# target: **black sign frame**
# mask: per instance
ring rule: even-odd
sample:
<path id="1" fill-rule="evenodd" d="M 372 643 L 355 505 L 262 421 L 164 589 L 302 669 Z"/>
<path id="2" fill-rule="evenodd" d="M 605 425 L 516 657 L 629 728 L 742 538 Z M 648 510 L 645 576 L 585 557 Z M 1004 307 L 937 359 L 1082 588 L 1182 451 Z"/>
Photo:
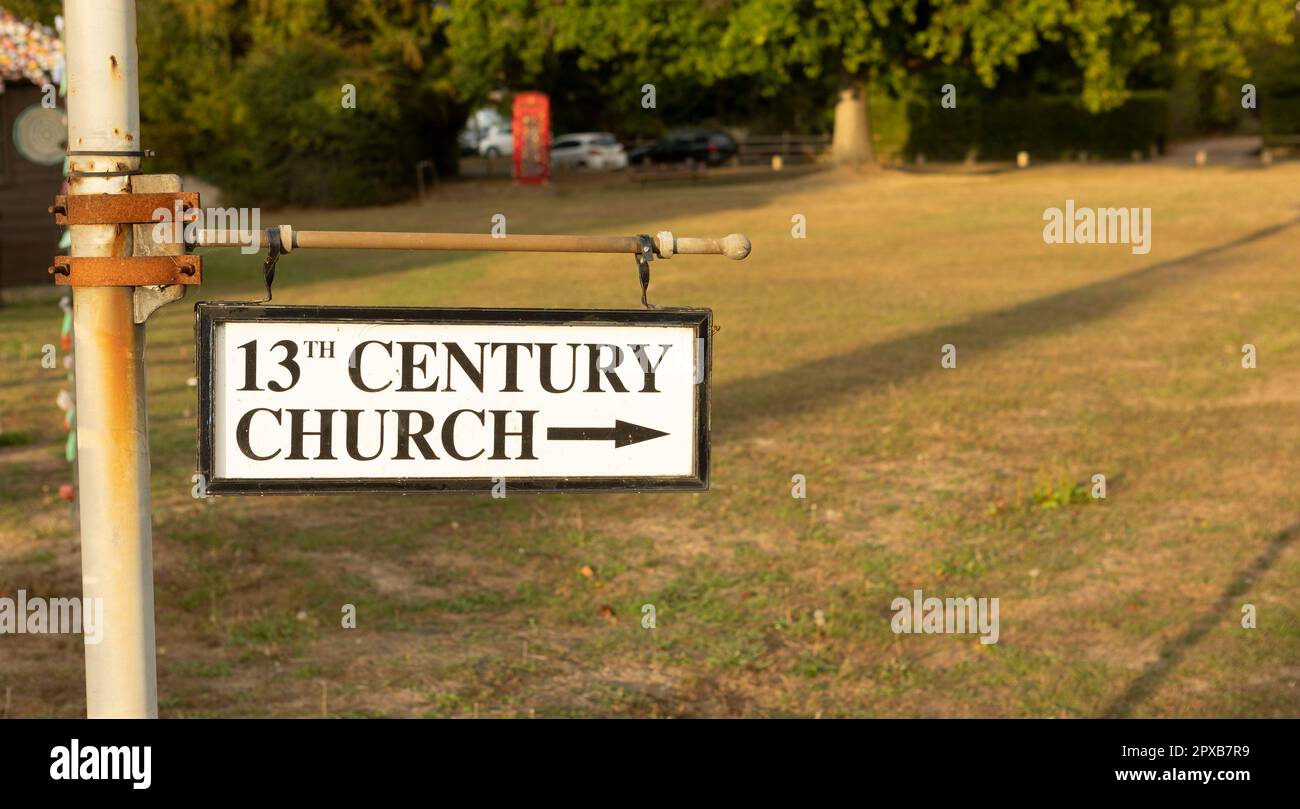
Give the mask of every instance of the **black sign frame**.
<path id="1" fill-rule="evenodd" d="M 198 472 L 208 495 L 308 495 L 380 492 L 395 493 L 489 493 L 497 483 L 497 478 L 214 478 L 215 332 L 220 324 L 235 322 L 329 322 L 504 325 L 535 324 L 553 325 L 690 326 L 703 344 L 704 376 L 695 386 L 695 419 L 694 474 L 685 476 L 599 477 L 505 477 L 507 492 L 640 492 L 703 491 L 709 489 L 711 434 L 710 411 L 713 317 L 712 309 L 678 308 L 615 310 L 305 306 L 289 306 L 214 302 L 195 304 L 196 354 L 198 390 Z"/>

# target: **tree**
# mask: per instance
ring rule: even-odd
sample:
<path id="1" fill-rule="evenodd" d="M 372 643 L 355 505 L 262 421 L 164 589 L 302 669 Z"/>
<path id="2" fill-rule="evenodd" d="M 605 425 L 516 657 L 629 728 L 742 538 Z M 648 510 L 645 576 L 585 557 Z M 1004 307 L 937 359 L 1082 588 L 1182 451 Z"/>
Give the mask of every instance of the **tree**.
<path id="1" fill-rule="evenodd" d="M 557 128 L 590 128 L 597 125 L 623 132 L 656 133 L 664 121 L 681 120 L 686 113 L 702 111 L 707 89 L 723 77 L 702 73 L 696 60 L 720 34 L 720 16 L 704 13 L 693 3 L 634 0 L 553 3 L 542 0 L 453 0 L 445 12 L 454 81 L 461 99 L 472 105 L 485 102 L 493 91 L 541 90 L 553 96 L 552 115 Z M 645 85 L 655 86 L 655 107 L 642 106 Z"/>
<path id="2" fill-rule="evenodd" d="M 833 154 L 840 163 L 872 162 L 870 102 L 873 87 L 896 92 L 909 78 L 943 66 L 967 69 L 992 88 L 1004 72 L 1016 70 L 1023 58 L 1040 50 L 1062 50 L 1078 74 L 1080 102 L 1093 113 L 1120 105 L 1128 96 L 1132 76 L 1141 66 L 1162 58 L 1201 69 L 1245 69 L 1243 45 L 1254 40 L 1288 41 L 1289 6 L 1267 0 L 974 0 L 941 3 L 918 0 L 738 0 L 710 3 L 664 3 L 629 0 L 571 2 L 556 6 L 528 0 L 452 0 L 449 35 L 456 64 L 471 89 L 507 79 L 537 80 L 560 53 L 576 52 L 578 69 L 607 71 L 613 86 L 621 93 L 651 77 L 687 78 L 708 87 L 739 79 L 750 82 L 752 94 L 772 98 L 787 94 L 830 95 L 836 104 Z"/>
<path id="3" fill-rule="evenodd" d="M 1275 0 L 782 0 L 449 0 L 147 0 L 139 3 L 142 126 L 145 143 L 160 154 L 155 168 L 195 172 L 224 186 L 238 198 L 266 203 L 362 203 L 397 199 L 414 185 L 413 162 L 433 157 L 444 173 L 454 169 L 455 136 L 470 106 L 484 101 L 492 90 L 536 88 L 552 94 L 555 125 L 653 133 L 670 121 L 685 123 L 726 114 L 809 121 L 834 114 L 833 154 L 842 163 L 872 162 L 872 92 L 903 93 L 913 83 L 964 72 L 991 89 L 1028 64 L 1037 64 L 1055 90 L 1069 90 L 1093 113 L 1124 104 L 1136 81 L 1164 81 L 1190 73 L 1249 78 L 1252 47 L 1291 43 L 1292 4 Z M 61 7 L 59 0 L 2 0 L 11 11 L 49 23 Z M 355 86 L 359 108 L 349 115 L 338 101 L 343 84 Z M 643 106 L 646 84 L 655 86 L 656 106 Z"/>
<path id="4" fill-rule="evenodd" d="M 433 158 L 444 175 L 455 170 L 455 136 L 464 119 L 464 108 L 453 100 L 442 24 L 430 4 L 413 0 L 152 0 L 139 6 L 142 136 L 159 154 L 158 166 L 192 171 L 218 184 L 234 202 L 267 205 L 333 205 L 390 202 L 403 198 L 414 187 L 416 161 Z"/>
<path id="5" fill-rule="evenodd" d="M 1242 122 L 1242 87 L 1247 81 L 1258 85 L 1266 120 L 1284 112 L 1285 96 L 1294 96 L 1297 83 L 1295 48 L 1290 47 L 1300 26 L 1300 7 L 1294 13 L 1286 4 L 1231 0 L 1219 3 L 1181 4 L 1171 9 L 1165 21 L 1167 37 L 1176 47 L 1168 63 L 1172 84 L 1184 91 L 1183 99 L 1195 102 L 1179 110 L 1186 124 L 1196 131 L 1233 129 Z M 1289 117 L 1296 118 L 1294 105 Z M 1254 109 L 1246 117 L 1254 117 Z"/>
<path id="6" fill-rule="evenodd" d="M 1025 56 L 1046 49 L 1064 49 L 1081 77 L 1080 100 L 1092 112 L 1115 108 L 1128 99 L 1131 76 L 1143 65 L 1164 56 L 1180 67 L 1248 74 L 1243 45 L 1260 40 L 1287 42 L 1291 10 L 1283 4 L 1264 0 L 1198 0 L 1173 4 L 1162 0 L 970 0 L 966 2 L 924 3 L 913 0 L 741 0 L 730 14 L 718 59 L 722 72 L 736 71 L 783 80 L 800 70 L 813 77 L 834 71 L 840 81 L 833 152 L 838 161 L 854 163 L 872 159 L 869 101 L 873 82 L 896 88 L 905 76 L 940 66 L 960 66 L 973 71 L 987 88 L 996 85 L 1002 72 L 1015 70 Z"/>
<path id="7" fill-rule="evenodd" d="M 159 155 L 146 169 L 196 174 L 219 185 L 231 200 L 243 204 L 362 204 L 394 201 L 407 195 L 415 186 L 415 162 L 433 158 L 444 175 L 455 171 L 455 137 L 465 118 L 465 108 L 456 101 L 446 56 L 445 19 L 425 0 L 139 0 L 137 14 L 142 142 Z M 15 12 L 50 23 L 63 5 L 57 0 L 0 0 Z M 345 86 L 355 89 L 355 109 L 344 105 Z"/>

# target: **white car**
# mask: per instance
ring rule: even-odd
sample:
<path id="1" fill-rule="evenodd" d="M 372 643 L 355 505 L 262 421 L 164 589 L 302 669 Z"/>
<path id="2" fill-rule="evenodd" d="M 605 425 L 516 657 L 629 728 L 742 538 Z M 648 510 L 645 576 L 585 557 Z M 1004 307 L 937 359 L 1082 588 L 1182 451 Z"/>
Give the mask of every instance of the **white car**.
<path id="1" fill-rule="evenodd" d="M 463 154 L 477 154 L 480 142 L 491 126 L 509 126 L 509 122 L 495 109 L 491 107 L 485 107 L 476 110 L 468 116 L 465 127 L 459 135 L 458 141 Z"/>
<path id="2" fill-rule="evenodd" d="M 513 153 L 513 139 L 512 128 L 510 124 L 489 126 L 486 131 L 481 137 L 478 144 L 478 151 L 481 156 L 492 158 L 501 157 L 510 157 Z"/>
<path id="3" fill-rule="evenodd" d="M 617 170 L 626 168 L 628 161 L 627 156 L 622 146 L 612 133 L 596 132 L 594 133 L 579 133 L 563 135 L 555 139 L 551 148 L 551 163 L 554 168 L 566 168 L 606 170 Z"/>

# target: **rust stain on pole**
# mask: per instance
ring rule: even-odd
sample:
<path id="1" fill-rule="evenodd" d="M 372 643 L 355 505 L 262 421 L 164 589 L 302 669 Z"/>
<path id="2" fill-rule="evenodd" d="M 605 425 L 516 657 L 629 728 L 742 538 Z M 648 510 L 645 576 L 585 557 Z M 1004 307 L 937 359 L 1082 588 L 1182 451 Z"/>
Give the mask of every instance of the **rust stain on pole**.
<path id="1" fill-rule="evenodd" d="M 117 489 L 107 499 L 116 505 L 115 510 L 130 509 L 135 501 L 134 482 L 140 458 L 136 445 L 141 436 L 136 423 L 142 421 L 140 388 L 138 372 L 137 329 L 130 319 L 120 317 L 124 298 L 129 312 L 129 295 L 115 289 L 95 288 L 92 294 L 78 294 L 73 311 L 83 317 L 79 325 L 95 349 L 90 354 L 96 367 L 90 368 L 79 351 L 78 372 L 88 371 L 98 378 L 98 387 L 102 401 L 99 416 L 93 423 L 100 434 L 97 442 L 112 473 L 105 482 Z"/>

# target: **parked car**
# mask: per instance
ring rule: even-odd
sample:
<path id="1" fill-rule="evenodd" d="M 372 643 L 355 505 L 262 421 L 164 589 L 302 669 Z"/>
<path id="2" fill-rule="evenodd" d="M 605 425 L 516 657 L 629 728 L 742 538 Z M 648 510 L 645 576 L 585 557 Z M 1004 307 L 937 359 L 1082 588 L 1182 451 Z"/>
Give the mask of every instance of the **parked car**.
<path id="1" fill-rule="evenodd" d="M 555 139 L 551 148 L 551 162 L 553 167 L 558 168 L 593 169 L 600 170 L 617 170 L 625 168 L 628 162 L 627 155 L 618 141 L 612 133 L 598 132 L 594 133 L 578 133 L 563 135 Z"/>
<path id="2" fill-rule="evenodd" d="M 513 136 L 511 124 L 489 126 L 478 142 L 478 151 L 481 156 L 492 158 L 512 156 L 513 150 Z"/>
<path id="3" fill-rule="evenodd" d="M 738 148 L 734 140 L 726 133 L 720 130 L 694 129 L 673 130 L 652 144 L 634 149 L 629 153 L 628 158 L 631 163 L 639 165 L 694 162 L 714 166 L 721 166 L 737 154 Z"/>
<path id="4" fill-rule="evenodd" d="M 458 141 L 462 154 L 478 154 L 480 143 L 491 126 L 509 126 L 509 122 L 495 109 L 491 107 L 484 107 L 474 111 L 468 116 L 465 127 L 458 136 Z"/>

